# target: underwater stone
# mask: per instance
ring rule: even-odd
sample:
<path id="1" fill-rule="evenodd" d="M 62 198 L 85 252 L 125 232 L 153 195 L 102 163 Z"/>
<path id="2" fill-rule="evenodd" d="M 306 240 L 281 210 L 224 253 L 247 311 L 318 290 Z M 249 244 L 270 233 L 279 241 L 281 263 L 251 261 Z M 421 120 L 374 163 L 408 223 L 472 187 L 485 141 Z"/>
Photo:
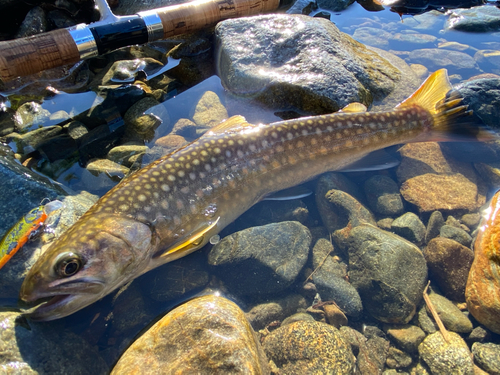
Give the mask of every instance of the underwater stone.
<path id="1" fill-rule="evenodd" d="M 247 312 L 245 314 L 252 326 L 256 331 L 264 328 L 269 324 L 275 321 L 281 321 L 295 313 L 299 310 L 307 308 L 307 302 L 303 296 L 295 294 L 291 294 L 283 298 L 274 300 L 266 303 L 262 303 L 254 306 Z"/>
<path id="2" fill-rule="evenodd" d="M 210 128 L 218 124 L 229 117 L 226 108 L 222 104 L 217 94 L 211 91 L 205 92 L 196 105 L 193 113 L 192 118 L 196 125 L 200 127 Z"/>
<path id="3" fill-rule="evenodd" d="M 472 238 L 466 231 L 461 228 L 456 227 L 448 225 L 443 225 L 440 230 L 440 236 L 444 238 L 448 238 L 453 240 L 467 247 L 471 247 Z"/>
<path id="4" fill-rule="evenodd" d="M 417 326 L 408 324 L 397 325 L 385 325 L 384 330 L 390 338 L 393 341 L 401 348 L 405 351 L 411 354 L 417 353 L 418 347 L 425 337 L 426 336 L 423 330 Z"/>
<path id="5" fill-rule="evenodd" d="M 358 292 L 347 280 L 347 274 L 346 265 L 335 260 L 328 254 L 333 252 L 333 247 L 331 243 L 325 239 L 319 239 L 313 248 L 313 266 L 315 270 L 312 279 L 320 295 L 323 302 L 334 301 L 341 310 L 347 315 L 354 317 L 360 316 L 362 310 L 362 303 Z"/>
<path id="6" fill-rule="evenodd" d="M 299 222 L 289 222 L 274 223 L 259 227 L 253 227 L 232 234 L 224 238 L 212 248 L 208 255 L 208 261 L 210 265 L 214 266 L 214 270 L 225 283 L 225 285 L 238 295 L 254 295 L 275 293 L 284 290 L 293 283 L 307 261 L 311 239 L 311 235 L 308 229 Z"/>
<path id="7" fill-rule="evenodd" d="M 48 31 L 48 24 L 46 15 L 44 10 L 41 6 L 36 6 L 29 11 L 15 35 L 15 38 L 21 38 L 30 36 L 42 33 Z"/>
<path id="8" fill-rule="evenodd" d="M 431 240 L 439 235 L 441 227 L 444 225 L 444 219 L 442 213 L 439 211 L 434 211 L 430 216 L 427 226 L 426 231 L 425 237 L 425 241 L 427 244 Z"/>
<path id="9" fill-rule="evenodd" d="M 108 369 L 105 362 L 98 352 L 97 348 L 88 344 L 86 340 L 79 335 L 63 329 L 64 325 L 58 322 L 46 322 L 39 324 L 31 322 L 18 313 L 12 312 L 0 312 L 0 320 L 2 327 L 0 331 L 0 350 L 2 354 L 0 365 L 3 374 L 106 374 Z"/>
<path id="10" fill-rule="evenodd" d="M 472 323 L 468 317 L 454 304 L 448 299 L 434 292 L 429 294 L 429 298 L 431 301 L 436 311 L 440 317 L 445 327 L 449 330 L 454 332 L 463 333 L 467 333 L 471 332 L 473 328 Z"/>
<path id="11" fill-rule="evenodd" d="M 193 299 L 172 310 L 153 326 L 131 345 L 118 361 L 110 374 L 160 373 L 179 372 L 208 374 L 210 373 L 225 374 L 244 373 L 269 374 L 266 357 L 256 336 L 244 314 L 237 305 L 224 298 L 210 295 Z"/>
<path id="12" fill-rule="evenodd" d="M 341 334 L 338 329 L 324 323 L 305 321 L 300 321 L 280 327 L 264 338 L 263 347 L 269 359 L 275 363 L 282 374 L 334 373 L 339 374 L 353 374 L 355 359 L 349 345 Z"/>
<path id="13" fill-rule="evenodd" d="M 364 187 L 365 193 L 369 204 L 372 210 L 382 215 L 393 216 L 401 214 L 404 208 L 398 186 L 394 180 L 387 176 L 381 175 L 374 175 L 365 182 Z"/>
<path id="14" fill-rule="evenodd" d="M 381 337 L 376 336 L 372 336 L 364 343 L 360 345 L 359 353 L 357 359 L 357 366 L 359 369 L 361 374 L 380 374 L 385 367 L 386 362 L 389 349 L 389 341 Z"/>
<path id="15" fill-rule="evenodd" d="M 429 68 L 429 70 L 434 71 L 443 68 L 447 68 L 450 75 L 454 74 L 467 75 L 473 75 L 479 73 L 480 71 L 473 57 L 465 53 L 461 52 L 436 48 L 425 48 L 411 51 L 408 58 L 411 63 L 422 64 Z"/>
<path id="16" fill-rule="evenodd" d="M 427 278 L 427 266 L 422 253 L 419 248 L 396 235 L 368 225 L 361 225 L 351 230 L 346 240 L 349 257 L 349 274 L 351 283 L 359 292 L 365 310 L 379 320 L 388 323 L 406 323 L 414 316 L 417 306 L 421 299 Z"/>
<path id="17" fill-rule="evenodd" d="M 465 289 L 469 272 L 474 256 L 472 250 L 451 239 L 438 237 L 431 240 L 423 251 L 429 268 L 429 273 L 433 281 L 435 281 L 446 297 L 454 301 L 465 302 Z"/>
<path id="18" fill-rule="evenodd" d="M 488 372 L 488 374 L 496 375 L 500 375 L 500 345 L 492 343 L 479 343 L 477 342 L 472 345 L 472 353 L 474 356 L 475 363 L 476 361 L 479 367 Z"/>
<path id="19" fill-rule="evenodd" d="M 470 375 L 474 375 L 474 366 L 471 354 L 465 341 L 457 334 L 453 332 L 449 332 L 450 342 L 446 342 L 440 332 L 436 332 L 427 336 L 419 346 L 418 350 L 421 357 L 429 367 L 432 374 L 437 375 L 459 374 Z"/>
<path id="20" fill-rule="evenodd" d="M 500 30 L 500 9 L 493 6 L 484 5 L 484 6 L 473 7 L 469 9 L 454 9 L 450 11 L 445 26 L 445 30 L 451 30 L 449 29 L 471 32 L 481 32 L 496 31 Z"/>
<path id="21" fill-rule="evenodd" d="M 403 215 L 397 218 L 392 222 L 391 226 L 391 230 L 395 233 L 404 238 L 418 245 L 422 243 L 424 239 L 426 229 L 424 225 L 417 215 L 411 212 L 408 212 Z"/>
<path id="22" fill-rule="evenodd" d="M 499 128 L 500 108 L 500 78 L 480 78 L 461 83 L 455 87 L 464 98 L 464 104 L 468 105 L 469 109 L 473 110 L 474 115 L 478 116 L 486 125 L 495 128 Z M 470 160 L 470 151 L 465 154 Z M 476 156 L 475 161 L 482 161 L 486 162 L 489 160 L 478 160 Z M 476 151 L 471 155 L 476 155 L 478 151 Z M 471 147 L 471 151 L 474 151 L 474 147 Z M 477 146 L 469 143 L 470 146 Z"/>

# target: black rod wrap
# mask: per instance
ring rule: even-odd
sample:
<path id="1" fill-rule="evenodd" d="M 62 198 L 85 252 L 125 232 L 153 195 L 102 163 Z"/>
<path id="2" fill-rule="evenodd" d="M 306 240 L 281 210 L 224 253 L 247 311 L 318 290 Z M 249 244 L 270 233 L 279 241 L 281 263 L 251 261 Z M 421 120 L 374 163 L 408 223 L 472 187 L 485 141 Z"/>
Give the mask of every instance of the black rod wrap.
<path id="1" fill-rule="evenodd" d="M 90 29 L 95 39 L 99 54 L 104 54 L 120 48 L 136 44 L 144 44 L 148 42 L 148 34 L 146 24 L 142 18 L 138 17 L 139 18 L 120 21 L 101 26 L 91 27 Z"/>

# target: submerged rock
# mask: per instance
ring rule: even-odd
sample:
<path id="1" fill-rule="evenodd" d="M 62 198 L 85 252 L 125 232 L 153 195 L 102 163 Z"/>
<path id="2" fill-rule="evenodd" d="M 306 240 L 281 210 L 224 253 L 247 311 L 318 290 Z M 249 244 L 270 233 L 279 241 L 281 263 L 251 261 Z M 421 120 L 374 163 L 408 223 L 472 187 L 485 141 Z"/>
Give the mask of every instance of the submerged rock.
<path id="1" fill-rule="evenodd" d="M 357 364 L 361 374 L 380 374 L 385 366 L 389 350 L 389 342 L 384 338 L 376 336 L 368 337 L 368 340 L 360 345 Z"/>
<path id="2" fill-rule="evenodd" d="M 450 29 L 470 32 L 481 32 L 496 31 L 500 30 L 500 9 L 493 6 L 489 6 L 484 6 L 473 7 L 469 9 L 454 9 L 450 11 L 445 27 L 448 31 Z"/>
<path id="3" fill-rule="evenodd" d="M 472 323 L 468 317 L 454 304 L 446 298 L 434 292 L 429 294 L 429 298 L 431 301 L 436 311 L 440 317 L 444 325 L 448 330 L 459 333 L 470 333 L 473 327 Z M 428 312 L 429 316 L 431 314 Z"/>
<path id="4" fill-rule="evenodd" d="M 192 117 L 197 126 L 204 128 L 210 128 L 218 124 L 229 117 L 226 108 L 222 104 L 217 94 L 211 91 L 205 92 L 196 105 Z"/>
<path id="5" fill-rule="evenodd" d="M 347 244 L 349 256 L 349 274 L 351 283 L 356 287 L 362 299 L 364 308 L 377 319 L 389 323 L 407 323 L 415 314 L 417 305 L 421 299 L 427 278 L 427 267 L 422 252 L 416 246 L 396 235 L 368 225 L 361 225 L 351 230 L 347 239 Z"/>
<path id="6" fill-rule="evenodd" d="M 129 347 L 116 364 L 111 374 L 155 373 L 164 374 L 187 372 L 192 373 L 212 373 L 225 374 L 246 373 L 269 374 L 266 358 L 254 332 L 242 311 L 232 302 L 224 298 L 211 295 L 193 299 L 171 311 L 155 324 Z"/>
<path id="7" fill-rule="evenodd" d="M 475 362 L 479 365 L 479 367 L 488 372 L 488 374 L 496 375 L 500 375 L 500 345 L 492 343 L 481 343 L 477 342 L 472 345 L 472 353 L 473 353 Z"/>
<path id="8" fill-rule="evenodd" d="M 308 17 L 300 15 L 270 15 L 227 20 L 219 23 L 216 28 L 216 37 L 220 46 L 219 70 L 225 87 L 234 93 L 256 95 L 258 99 L 274 107 L 295 107 L 307 112 L 316 113 L 324 113 L 336 111 L 352 102 L 360 102 L 368 106 L 374 100 L 382 99 L 390 93 L 396 85 L 411 77 L 402 77 L 401 72 L 381 56 L 345 34 L 341 33 L 333 23 L 325 19 Z"/>
<path id="9" fill-rule="evenodd" d="M 108 369 L 106 364 L 99 354 L 96 348 L 91 346 L 78 335 L 63 329 L 58 322 L 52 322 L 34 323 L 27 320 L 18 313 L 12 312 L 0 312 L 0 351 L 2 355 L 0 361 L 1 372 L 5 374 L 67 374 L 86 375 L 107 373 Z"/>
<path id="10" fill-rule="evenodd" d="M 333 247 L 331 243 L 325 239 L 322 238 L 318 240 L 313 249 L 313 266 L 315 270 L 312 279 L 323 302 L 332 301 L 347 315 L 354 317 L 360 316 L 362 309 L 362 302 L 358 292 L 347 280 L 346 265 L 337 261 L 329 254 L 333 252 Z"/>
<path id="11" fill-rule="evenodd" d="M 383 175 L 375 175 L 367 180 L 364 185 L 365 193 L 369 204 L 373 211 L 381 215 L 393 217 L 402 213 L 404 208 L 398 186 L 394 180 L 387 176 Z"/>
<path id="12" fill-rule="evenodd" d="M 296 312 L 301 309 L 303 310 L 307 308 L 307 303 L 304 297 L 296 294 L 292 294 L 287 296 L 284 298 L 253 306 L 246 314 L 247 319 L 249 320 L 255 330 L 260 330 L 264 328 L 269 324 L 276 321 L 282 321 Z"/>
<path id="13" fill-rule="evenodd" d="M 460 83 L 462 84 L 456 86 L 456 88 L 464 98 L 464 103 L 468 105 L 475 115 L 479 117 L 485 124 L 493 128 L 498 128 L 499 124 L 498 120 L 500 116 L 500 78 L 480 78 Z M 472 146 L 469 142 L 469 146 Z"/>
<path id="14" fill-rule="evenodd" d="M 472 75 L 480 72 L 476 62 L 470 55 L 462 52 L 455 51 L 436 48 L 428 48 L 426 49 L 419 49 L 411 51 L 409 55 L 409 61 L 412 63 L 425 65 L 431 71 L 437 70 L 443 68 L 447 68 L 450 74 Z"/>
<path id="15" fill-rule="evenodd" d="M 445 211 L 452 211 L 456 210 L 469 211 L 475 210 L 485 203 L 485 189 L 483 185 L 478 184 L 478 179 L 476 173 L 469 163 L 462 163 L 445 156 L 437 143 L 433 142 L 407 144 L 400 149 L 402 160 L 397 170 L 398 179 L 402 185 L 400 191 L 405 200 L 417 206 L 420 212 L 430 212 L 438 210 Z"/>
<path id="16" fill-rule="evenodd" d="M 307 261 L 311 239 L 311 235 L 308 229 L 298 222 L 283 222 L 257 227 L 253 227 L 227 236 L 212 248 L 208 256 L 209 265 L 215 266 L 215 270 L 222 280 L 227 281 L 226 286 L 236 293 L 243 295 L 267 294 L 282 291 L 292 284 Z"/>
<path id="17" fill-rule="evenodd" d="M 396 343 L 398 347 L 411 354 L 417 353 L 418 347 L 425 337 L 425 334 L 423 330 L 417 326 L 408 324 L 402 325 L 387 325 L 383 327 L 389 337 Z"/>
<path id="18" fill-rule="evenodd" d="M 338 329 L 324 323 L 305 321 L 298 321 L 279 328 L 264 338 L 263 347 L 268 357 L 278 368 L 281 374 L 303 374 L 320 373 L 353 374 L 355 360 L 350 347 Z"/>
<path id="19" fill-rule="evenodd" d="M 424 239 L 426 229 L 424 225 L 418 216 L 411 212 L 408 212 L 403 215 L 397 218 L 392 222 L 391 226 L 391 230 L 395 233 L 408 240 L 418 245 L 422 243 Z"/>
<path id="20" fill-rule="evenodd" d="M 470 268 L 472 264 L 474 257 L 472 250 L 451 239 L 438 237 L 431 240 L 424 250 L 424 255 L 427 261 L 430 276 L 437 284 L 445 296 L 454 301 L 465 302 L 465 289 Z"/>
<path id="21" fill-rule="evenodd" d="M 429 367 L 432 374 L 439 375 L 457 374 L 474 375 L 474 366 L 471 354 L 465 341 L 457 334 L 453 332 L 449 332 L 450 342 L 446 342 L 440 332 L 436 332 L 427 336 L 419 346 L 418 350 L 421 357 Z"/>

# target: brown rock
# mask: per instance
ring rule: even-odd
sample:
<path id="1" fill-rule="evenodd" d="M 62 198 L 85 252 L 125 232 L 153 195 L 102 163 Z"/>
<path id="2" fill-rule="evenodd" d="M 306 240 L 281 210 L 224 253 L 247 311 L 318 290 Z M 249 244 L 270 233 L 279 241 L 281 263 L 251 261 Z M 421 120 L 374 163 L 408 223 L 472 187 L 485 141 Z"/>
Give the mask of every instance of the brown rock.
<path id="1" fill-rule="evenodd" d="M 299 321 L 279 328 L 266 337 L 263 343 L 264 348 L 270 360 L 274 362 L 282 374 L 305 374 L 318 373 L 349 374 L 353 372 L 355 359 L 352 353 L 350 346 L 336 328 L 320 322 Z"/>
<path id="2" fill-rule="evenodd" d="M 325 311 L 325 315 L 328 323 L 333 326 L 337 328 L 339 328 L 342 326 L 347 326 L 348 322 L 347 318 L 343 312 L 336 306 L 333 304 L 327 304 L 323 306 L 323 310 Z"/>
<path id="3" fill-rule="evenodd" d="M 470 249 L 453 240 L 440 237 L 431 240 L 424 250 L 424 255 L 426 259 L 431 278 L 436 282 L 446 297 L 452 300 L 461 302 L 465 301 L 465 287 L 467 282 L 467 278 L 473 261 L 474 255 Z"/>
<path id="4" fill-rule="evenodd" d="M 490 204 L 491 214 L 480 224 L 480 228 L 474 246 L 475 257 L 468 278 L 465 295 L 468 308 L 471 314 L 481 323 L 494 332 L 500 334 L 500 278 L 499 274 L 500 260 L 500 245 L 499 241 L 500 229 L 500 215 L 498 215 L 498 209 L 500 205 L 499 199 L 500 193 L 496 193 Z"/>
<path id="5" fill-rule="evenodd" d="M 478 191 L 477 185 L 461 174 L 447 175 L 440 175 L 427 173 L 410 179 L 403 183 L 401 187 L 401 193 L 405 200 L 417 206 L 420 212 L 430 212 L 438 210 L 450 211 L 457 210 L 472 211 L 477 209 L 485 203 L 485 196 Z"/>
<path id="6" fill-rule="evenodd" d="M 473 211 L 485 203 L 485 194 L 484 187 L 478 183 L 478 177 L 470 164 L 456 161 L 444 155 L 438 143 L 431 142 L 407 144 L 400 149 L 402 160 L 397 170 L 398 180 L 402 183 L 401 193 L 408 202 L 416 205 L 421 212 L 429 212 L 437 210 L 443 210 L 447 211 L 456 210 Z"/>
<path id="7" fill-rule="evenodd" d="M 144 373 L 167 374 L 175 373 L 228 374 L 243 373 L 266 374 L 270 372 L 267 364 L 267 360 L 253 330 L 240 309 L 233 303 L 221 297 L 211 296 L 204 296 L 190 301 L 171 311 L 132 344 L 122 356 L 114 368 L 111 374 L 140 374 Z"/>
<path id="8" fill-rule="evenodd" d="M 195 123 L 188 119 L 182 118 L 175 123 L 175 124 L 171 132 L 172 135 L 179 135 L 184 137 L 193 138 L 197 138 L 196 131 L 197 127 Z"/>
<path id="9" fill-rule="evenodd" d="M 186 139 L 183 136 L 170 134 L 163 137 L 162 137 L 155 141 L 155 145 L 158 146 L 169 149 L 176 149 L 182 146 L 187 143 Z"/>

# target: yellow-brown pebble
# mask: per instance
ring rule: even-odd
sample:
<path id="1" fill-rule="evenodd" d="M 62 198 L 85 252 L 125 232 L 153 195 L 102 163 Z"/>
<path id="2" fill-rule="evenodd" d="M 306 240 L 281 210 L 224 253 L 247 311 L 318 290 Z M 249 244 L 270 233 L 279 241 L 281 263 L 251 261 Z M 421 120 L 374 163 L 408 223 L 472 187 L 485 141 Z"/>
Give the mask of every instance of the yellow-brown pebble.
<path id="1" fill-rule="evenodd" d="M 204 296 L 190 301 L 176 308 L 167 314 L 129 347 L 119 360 L 111 374 L 168 374 L 172 373 L 229 374 L 240 373 L 267 374 L 269 371 L 266 358 L 253 330 L 241 309 L 232 302 L 224 298 L 215 296 Z"/>

